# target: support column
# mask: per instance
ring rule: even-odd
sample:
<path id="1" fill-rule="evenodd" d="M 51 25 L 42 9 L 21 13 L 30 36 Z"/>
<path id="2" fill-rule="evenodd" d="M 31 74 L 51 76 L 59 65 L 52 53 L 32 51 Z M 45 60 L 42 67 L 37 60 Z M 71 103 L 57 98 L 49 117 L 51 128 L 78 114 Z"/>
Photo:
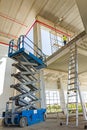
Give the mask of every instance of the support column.
<path id="1" fill-rule="evenodd" d="M 66 105 L 65 100 L 64 91 L 63 87 L 62 78 L 58 78 L 57 82 L 59 93 L 60 98 L 60 102 L 61 108 L 65 115 L 66 115 Z"/>
<path id="2" fill-rule="evenodd" d="M 46 108 L 46 104 L 45 95 L 45 86 L 44 81 L 43 70 L 40 70 L 40 88 L 41 90 L 40 94 L 41 104 L 41 108 Z M 41 31 L 40 26 L 37 22 L 34 26 L 33 30 L 34 42 L 41 50 L 42 48 L 41 35 Z"/>
<path id="3" fill-rule="evenodd" d="M 43 70 L 40 70 L 40 87 L 41 91 L 40 96 L 41 94 L 41 108 L 46 108 L 46 102 L 45 89 L 45 84 L 44 79 Z"/>
<path id="4" fill-rule="evenodd" d="M 42 48 L 41 35 L 41 33 L 40 24 L 36 23 L 33 28 L 33 34 L 34 42 L 41 50 Z"/>

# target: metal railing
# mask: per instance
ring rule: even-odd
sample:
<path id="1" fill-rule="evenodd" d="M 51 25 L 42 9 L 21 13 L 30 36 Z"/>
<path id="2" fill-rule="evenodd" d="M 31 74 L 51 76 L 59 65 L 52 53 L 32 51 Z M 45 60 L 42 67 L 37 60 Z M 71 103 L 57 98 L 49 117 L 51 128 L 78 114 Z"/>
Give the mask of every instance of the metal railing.
<path id="1" fill-rule="evenodd" d="M 8 54 L 12 54 L 16 52 L 17 50 L 17 43 L 16 45 L 13 38 L 9 43 L 9 47 Z"/>
<path id="2" fill-rule="evenodd" d="M 11 40 L 9 43 L 9 49 L 8 54 L 12 54 L 22 49 L 26 51 L 24 52 L 28 52 L 29 55 L 29 51 L 30 52 L 35 55 L 35 56 L 39 58 L 43 61 L 46 62 L 46 56 L 38 46 L 31 40 L 26 36 L 25 35 L 21 35 L 18 39 L 17 43 L 15 44 L 14 40 Z"/>

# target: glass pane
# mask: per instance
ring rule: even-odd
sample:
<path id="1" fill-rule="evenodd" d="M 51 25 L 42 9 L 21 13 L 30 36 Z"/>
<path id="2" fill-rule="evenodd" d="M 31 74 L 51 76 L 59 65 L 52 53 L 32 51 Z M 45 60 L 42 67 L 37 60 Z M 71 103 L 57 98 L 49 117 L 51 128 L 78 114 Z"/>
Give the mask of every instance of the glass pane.
<path id="1" fill-rule="evenodd" d="M 49 32 L 46 30 L 41 29 L 41 33 L 42 43 L 42 50 L 44 54 L 48 56 L 51 55 L 51 50 L 50 39 Z"/>

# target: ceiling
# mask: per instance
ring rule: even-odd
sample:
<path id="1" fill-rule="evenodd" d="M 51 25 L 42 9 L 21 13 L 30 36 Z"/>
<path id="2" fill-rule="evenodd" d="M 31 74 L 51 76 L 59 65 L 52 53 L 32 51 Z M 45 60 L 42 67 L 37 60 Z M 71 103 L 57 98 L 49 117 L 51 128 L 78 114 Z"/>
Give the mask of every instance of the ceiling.
<path id="1" fill-rule="evenodd" d="M 80 0 L 76 0 L 76 3 L 78 7 L 80 14 L 81 17 L 86 31 L 87 33 L 87 0 L 82 0 L 84 1 Z"/>
<path id="2" fill-rule="evenodd" d="M 54 0 L 56 1 L 52 0 L 0 0 L 0 36 L 2 36 L 7 37 L 13 39 L 11 38 L 16 38 L 20 35 L 22 34 L 26 34 L 26 32 L 27 32 L 34 21 L 36 16 L 41 16 L 46 19 L 51 21 L 55 24 L 59 26 L 61 26 L 65 28 L 65 29 L 70 31 L 76 33 L 82 32 L 84 29 L 81 18 L 79 14 L 79 12 L 77 6 L 75 2 L 75 0 Z M 62 20 L 59 19 L 63 18 L 62 19 Z"/>

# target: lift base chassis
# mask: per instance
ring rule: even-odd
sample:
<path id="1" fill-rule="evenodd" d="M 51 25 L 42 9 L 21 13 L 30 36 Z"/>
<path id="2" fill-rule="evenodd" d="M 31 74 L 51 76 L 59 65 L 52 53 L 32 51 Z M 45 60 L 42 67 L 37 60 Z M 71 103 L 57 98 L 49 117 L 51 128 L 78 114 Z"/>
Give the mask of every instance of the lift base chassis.
<path id="1" fill-rule="evenodd" d="M 3 122 L 5 126 L 16 125 L 20 125 L 18 126 L 23 127 L 27 126 L 41 122 L 43 122 L 45 119 L 45 115 L 46 109 L 39 109 L 35 110 L 24 110 L 18 113 L 18 111 L 16 114 L 16 112 L 12 114 L 11 112 L 6 113 L 4 112 L 3 111 L 4 122 Z"/>

